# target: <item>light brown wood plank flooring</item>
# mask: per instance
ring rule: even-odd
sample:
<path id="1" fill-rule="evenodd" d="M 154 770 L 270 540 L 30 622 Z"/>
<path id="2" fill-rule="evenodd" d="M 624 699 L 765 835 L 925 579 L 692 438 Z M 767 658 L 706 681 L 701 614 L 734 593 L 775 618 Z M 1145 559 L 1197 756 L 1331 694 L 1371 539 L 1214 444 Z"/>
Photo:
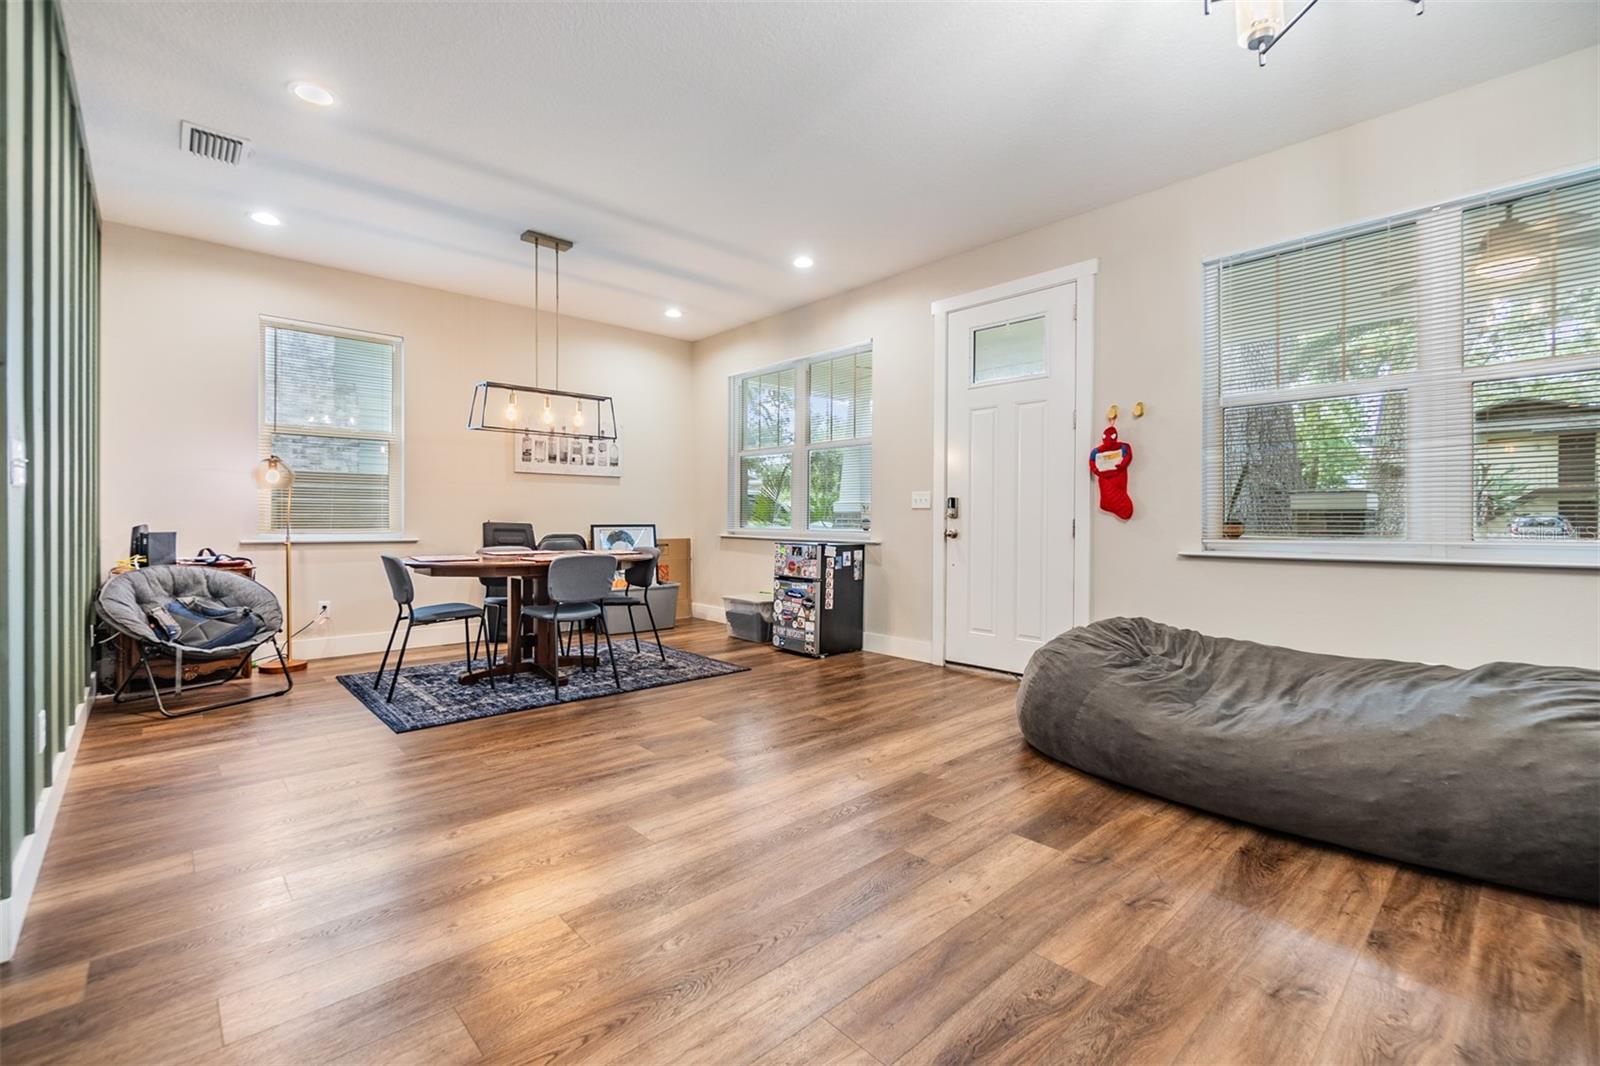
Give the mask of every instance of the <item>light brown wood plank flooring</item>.
<path id="1" fill-rule="evenodd" d="M 1106 784 L 1036 757 L 1016 735 L 1013 683 L 863 653 L 814 662 L 727 639 L 721 627 L 696 622 L 673 633 L 671 643 L 753 667 L 745 674 L 395 736 L 344 692 L 333 675 L 373 667 L 375 656 L 314 664 L 289 698 L 173 722 L 104 705 L 93 713 L 16 959 L 0 969 L 0 1057 L 7 1063 L 624 1063 L 1235 1062 L 1593 1063 L 1600 1019 L 1600 922 L 1594 909 L 1526 896 L 1258 831 Z"/>

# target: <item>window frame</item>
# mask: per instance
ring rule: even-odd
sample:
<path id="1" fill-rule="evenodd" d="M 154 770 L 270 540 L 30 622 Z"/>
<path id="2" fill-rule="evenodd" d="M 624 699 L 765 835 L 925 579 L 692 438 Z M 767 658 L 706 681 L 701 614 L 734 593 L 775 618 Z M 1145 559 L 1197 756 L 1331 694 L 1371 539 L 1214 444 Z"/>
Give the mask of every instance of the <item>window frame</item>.
<path id="1" fill-rule="evenodd" d="M 295 529 L 291 535 L 296 542 L 317 543 L 409 542 L 417 539 L 405 532 L 404 492 L 405 428 L 405 363 L 404 338 L 396 335 L 260 313 L 258 317 L 257 372 L 258 393 L 256 438 L 259 454 L 262 441 L 272 429 L 266 343 L 268 328 L 278 328 L 330 337 L 389 345 L 393 352 L 391 376 L 391 433 L 324 431 L 311 427 L 277 425 L 280 432 L 292 429 L 298 435 L 382 442 L 388 446 L 389 526 L 383 529 Z M 256 530 L 239 543 L 282 543 L 285 532 L 262 521 L 261 496 L 265 490 L 258 490 Z M 258 461 L 267 455 L 258 454 Z"/>
<path id="2" fill-rule="evenodd" d="M 730 375 L 728 381 L 728 436 L 727 493 L 724 536 L 738 538 L 878 543 L 872 530 L 814 528 L 809 523 L 810 458 L 813 452 L 865 446 L 872 457 L 873 436 L 834 439 L 814 444 L 810 439 L 811 367 L 847 355 L 873 352 L 873 341 L 869 339 Z M 747 380 L 788 370 L 796 371 L 796 391 L 794 440 L 791 444 L 743 449 L 742 388 Z M 744 459 L 774 455 L 789 455 L 791 466 L 790 501 L 790 524 L 786 527 L 750 527 L 742 525 L 739 480 L 741 464 Z M 872 494 L 869 490 L 867 514 L 871 514 Z M 876 364 L 874 359 L 873 380 L 875 393 Z"/>
<path id="3" fill-rule="evenodd" d="M 1600 168 L 1585 168 L 1341 227 L 1249 251 L 1205 258 L 1201 267 L 1201 319 L 1202 390 L 1200 550 L 1179 553 L 1188 556 L 1350 562 L 1355 561 L 1558 567 L 1589 570 L 1600 569 L 1600 540 L 1568 544 L 1473 539 L 1473 425 L 1454 416 L 1472 411 L 1471 392 L 1478 383 L 1600 370 L 1600 352 L 1467 365 L 1462 357 L 1465 338 L 1462 214 L 1472 208 L 1600 179 Z M 1433 294 L 1439 306 L 1417 305 L 1417 363 L 1413 370 L 1329 383 L 1222 393 L 1223 356 L 1220 347 L 1220 274 L 1225 266 L 1405 224 L 1418 226 L 1418 293 Z M 1392 392 L 1405 393 L 1407 426 L 1406 537 L 1208 538 L 1207 529 L 1218 528 L 1227 492 L 1222 441 L 1225 411 L 1236 408 Z M 1410 476 L 1418 442 L 1453 441 L 1466 461 L 1429 484 Z M 1438 494 L 1442 485 L 1452 501 L 1446 508 L 1418 507 L 1421 496 Z M 1466 392 L 1466 403 L 1450 395 Z"/>

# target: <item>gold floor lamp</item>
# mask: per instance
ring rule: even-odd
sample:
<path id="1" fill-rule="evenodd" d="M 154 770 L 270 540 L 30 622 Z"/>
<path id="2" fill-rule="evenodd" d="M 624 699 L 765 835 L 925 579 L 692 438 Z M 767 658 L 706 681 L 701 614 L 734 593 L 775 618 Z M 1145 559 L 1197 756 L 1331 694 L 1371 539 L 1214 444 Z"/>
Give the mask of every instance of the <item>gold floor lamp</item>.
<path id="1" fill-rule="evenodd" d="M 274 454 L 260 461 L 255 470 L 255 481 L 260 488 L 270 491 L 283 491 L 285 498 L 285 516 L 283 546 L 284 556 L 284 579 L 283 601 L 286 637 L 284 656 L 281 666 L 278 660 L 266 661 L 257 668 L 267 672 L 290 672 L 304 670 L 308 662 L 293 658 L 292 649 L 294 634 L 292 617 L 291 546 L 293 471 L 280 457 Z"/>

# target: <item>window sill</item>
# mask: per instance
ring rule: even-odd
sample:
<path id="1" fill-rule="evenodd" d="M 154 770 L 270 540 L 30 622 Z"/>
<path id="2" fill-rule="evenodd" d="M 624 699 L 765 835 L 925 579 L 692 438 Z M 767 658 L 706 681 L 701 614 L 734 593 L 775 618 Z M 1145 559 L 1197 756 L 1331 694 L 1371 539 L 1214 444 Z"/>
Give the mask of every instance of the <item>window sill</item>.
<path id="1" fill-rule="evenodd" d="M 1518 551 L 1514 554 L 1504 554 L 1491 547 L 1479 546 L 1472 549 L 1456 549 L 1450 554 L 1431 555 L 1416 553 L 1361 553 L 1307 550 L 1278 550 L 1225 547 L 1209 547 L 1179 550 L 1179 558 L 1354 564 L 1385 564 L 1591 571 L 1600 571 L 1600 549 L 1542 552 L 1537 549 Z"/>
<path id="2" fill-rule="evenodd" d="M 292 541 L 296 544 L 352 544 L 375 543 L 417 543 L 420 537 L 407 533 L 352 533 L 308 532 L 293 534 Z M 239 538 L 239 545 L 269 545 L 282 544 L 284 540 L 283 534 L 258 534 Z"/>
<path id="3" fill-rule="evenodd" d="M 813 531 L 801 532 L 789 530 L 725 530 L 719 535 L 724 539 L 742 539 L 776 541 L 791 543 L 846 543 L 868 545 L 881 545 L 882 541 L 868 533 L 857 531 Z"/>

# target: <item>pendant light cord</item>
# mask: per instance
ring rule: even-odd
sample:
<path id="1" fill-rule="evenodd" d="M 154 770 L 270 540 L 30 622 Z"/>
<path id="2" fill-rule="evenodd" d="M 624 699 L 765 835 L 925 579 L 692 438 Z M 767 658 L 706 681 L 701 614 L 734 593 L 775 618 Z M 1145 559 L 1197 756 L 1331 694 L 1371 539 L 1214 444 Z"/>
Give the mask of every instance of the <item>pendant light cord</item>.
<path id="1" fill-rule="evenodd" d="M 535 241 L 535 353 L 535 384 L 537 388 L 542 384 L 540 358 L 540 244 Z"/>

